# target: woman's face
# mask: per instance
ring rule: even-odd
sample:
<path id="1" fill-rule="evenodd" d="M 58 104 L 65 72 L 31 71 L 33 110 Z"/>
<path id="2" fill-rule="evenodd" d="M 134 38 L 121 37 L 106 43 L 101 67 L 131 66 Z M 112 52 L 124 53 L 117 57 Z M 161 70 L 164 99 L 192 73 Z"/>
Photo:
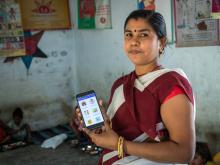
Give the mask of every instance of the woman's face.
<path id="1" fill-rule="evenodd" d="M 140 18 L 136 19 L 130 19 L 127 24 L 125 28 L 124 37 L 124 49 L 128 57 L 135 66 L 140 66 L 149 64 L 155 61 L 159 55 L 159 51 L 162 45 L 158 39 L 158 38 L 154 30 L 144 19 Z"/>

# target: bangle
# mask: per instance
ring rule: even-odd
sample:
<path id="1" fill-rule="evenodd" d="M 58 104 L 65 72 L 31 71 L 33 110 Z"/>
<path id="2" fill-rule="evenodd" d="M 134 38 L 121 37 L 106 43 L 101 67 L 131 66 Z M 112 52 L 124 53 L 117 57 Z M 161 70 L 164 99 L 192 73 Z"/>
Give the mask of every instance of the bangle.
<path id="1" fill-rule="evenodd" d="M 124 157 L 124 153 L 123 148 L 124 139 L 121 135 L 118 140 L 118 158 L 120 159 Z"/>

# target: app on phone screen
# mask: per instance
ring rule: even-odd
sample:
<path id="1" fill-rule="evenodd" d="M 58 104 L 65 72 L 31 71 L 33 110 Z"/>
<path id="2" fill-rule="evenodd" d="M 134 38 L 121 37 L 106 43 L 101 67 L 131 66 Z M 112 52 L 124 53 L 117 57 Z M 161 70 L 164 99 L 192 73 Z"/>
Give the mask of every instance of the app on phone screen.
<path id="1" fill-rule="evenodd" d="M 98 104 L 95 93 L 90 93 L 90 94 L 83 96 L 81 96 L 77 98 L 79 106 L 80 106 L 81 112 L 83 116 L 86 127 L 100 123 L 104 121 L 103 117 Z"/>

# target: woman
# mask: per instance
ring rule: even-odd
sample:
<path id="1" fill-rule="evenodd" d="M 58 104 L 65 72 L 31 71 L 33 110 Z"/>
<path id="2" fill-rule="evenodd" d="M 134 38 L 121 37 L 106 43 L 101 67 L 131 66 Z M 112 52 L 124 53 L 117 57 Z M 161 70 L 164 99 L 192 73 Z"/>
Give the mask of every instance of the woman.
<path id="1" fill-rule="evenodd" d="M 111 94 L 104 127 L 101 132 L 96 130 L 89 130 L 83 127 L 83 130 L 91 139 L 95 144 L 105 148 L 99 164 L 132 164 L 136 165 L 145 164 L 161 164 L 188 163 L 193 157 L 195 149 L 194 102 L 192 88 L 184 73 L 181 69 L 176 69 L 172 70 L 163 68 L 159 62 L 159 57 L 163 54 L 166 43 L 166 28 L 163 16 L 157 12 L 145 10 L 137 10 L 130 13 L 125 22 L 124 29 L 124 49 L 129 59 L 134 65 L 134 71 L 116 80 L 112 87 Z M 79 108 L 76 112 L 79 120 L 80 120 Z"/>

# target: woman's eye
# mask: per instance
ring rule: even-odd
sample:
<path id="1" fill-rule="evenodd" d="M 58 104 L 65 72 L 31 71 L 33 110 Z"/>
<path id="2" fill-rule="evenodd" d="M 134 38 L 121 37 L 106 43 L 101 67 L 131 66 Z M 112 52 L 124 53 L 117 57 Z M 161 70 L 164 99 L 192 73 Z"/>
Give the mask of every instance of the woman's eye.
<path id="1" fill-rule="evenodd" d="M 129 38 L 128 39 L 132 37 L 132 34 L 130 33 L 125 33 L 125 38 Z"/>
<path id="2" fill-rule="evenodd" d="M 145 33 L 141 33 L 139 36 L 140 38 L 144 38 L 148 36 L 149 35 Z"/>

